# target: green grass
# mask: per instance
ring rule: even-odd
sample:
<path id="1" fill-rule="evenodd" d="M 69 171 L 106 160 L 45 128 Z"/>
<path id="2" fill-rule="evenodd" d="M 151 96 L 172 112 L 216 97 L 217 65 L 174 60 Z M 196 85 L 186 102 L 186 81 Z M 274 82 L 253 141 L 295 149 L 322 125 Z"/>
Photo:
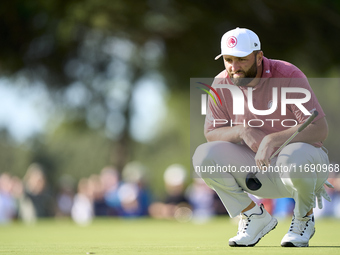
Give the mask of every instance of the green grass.
<path id="1" fill-rule="evenodd" d="M 19 222 L 0 227 L 0 254 L 23 254 L 27 255 L 32 254 L 95 254 L 99 255 L 104 254 L 145 254 L 152 255 L 173 254 L 177 255 L 184 254 L 200 254 L 205 255 L 216 254 L 249 254 L 253 255 L 260 254 L 340 254 L 340 239 L 339 235 L 340 221 L 332 219 L 318 220 L 316 224 L 316 234 L 310 242 L 310 248 L 280 248 L 280 240 L 289 228 L 290 220 L 279 221 L 279 225 L 259 242 L 255 247 L 244 248 L 228 247 L 228 239 L 236 234 L 237 228 L 236 223 L 224 217 L 219 217 L 205 224 L 181 223 L 174 221 L 162 221 L 150 219 L 136 219 L 132 220 L 114 219 L 97 219 L 90 225 L 86 227 L 77 226 L 69 220 L 43 220 L 32 226 L 27 226 Z"/>

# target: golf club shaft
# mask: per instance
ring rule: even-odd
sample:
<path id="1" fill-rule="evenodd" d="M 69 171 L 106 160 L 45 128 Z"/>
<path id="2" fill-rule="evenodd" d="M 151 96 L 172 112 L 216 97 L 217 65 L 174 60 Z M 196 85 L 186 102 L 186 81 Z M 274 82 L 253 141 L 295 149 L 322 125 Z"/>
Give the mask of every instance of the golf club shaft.
<path id="1" fill-rule="evenodd" d="M 271 156 L 269 161 L 274 158 L 277 154 L 279 154 L 282 149 L 300 132 L 306 128 L 314 119 L 318 114 L 317 110 L 316 112 L 315 110 L 310 117 L 302 124 L 294 134 L 289 137 L 287 141 L 282 144 L 282 146 Z M 262 186 L 261 182 L 260 182 L 256 176 L 257 173 L 259 173 L 260 172 L 256 172 L 254 173 L 249 173 L 246 178 L 246 184 L 249 189 L 254 191 L 260 189 Z"/>
<path id="2" fill-rule="evenodd" d="M 296 135 L 307 127 L 314 119 L 318 114 L 317 110 L 316 112 L 315 110 L 310 117 L 304 122 L 292 136 L 285 141 L 285 143 L 281 145 L 279 149 L 278 148 L 272 156 L 271 156 L 269 161 L 271 161 L 276 155 L 280 153 L 280 152 L 291 140 L 295 138 Z"/>

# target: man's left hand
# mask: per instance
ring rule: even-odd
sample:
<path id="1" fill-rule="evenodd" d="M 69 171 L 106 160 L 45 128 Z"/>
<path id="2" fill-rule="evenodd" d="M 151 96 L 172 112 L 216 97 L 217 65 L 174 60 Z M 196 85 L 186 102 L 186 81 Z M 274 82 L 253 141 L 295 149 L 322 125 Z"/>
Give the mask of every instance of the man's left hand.
<path id="1" fill-rule="evenodd" d="M 271 142 L 269 136 L 266 136 L 261 142 L 257 152 L 255 156 L 255 160 L 256 164 L 259 168 L 260 169 L 267 169 L 263 167 L 269 167 L 270 163 L 270 157 L 274 151 L 275 148 L 273 147 Z"/>

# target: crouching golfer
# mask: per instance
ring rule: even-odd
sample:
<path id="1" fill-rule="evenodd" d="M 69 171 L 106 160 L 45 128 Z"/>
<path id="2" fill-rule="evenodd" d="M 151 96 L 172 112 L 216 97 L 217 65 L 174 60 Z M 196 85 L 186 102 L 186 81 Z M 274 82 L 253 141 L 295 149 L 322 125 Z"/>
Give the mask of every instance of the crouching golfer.
<path id="1" fill-rule="evenodd" d="M 222 57 L 226 69 L 216 76 L 212 86 L 220 97 L 215 100 L 209 100 L 204 129 L 205 136 L 208 142 L 199 146 L 196 150 L 193 159 L 193 165 L 202 169 L 211 166 L 233 166 L 237 171 L 207 173 L 208 172 L 196 172 L 217 193 L 231 217 L 240 216 L 240 220 L 237 235 L 229 239 L 229 246 L 255 246 L 262 237 L 276 227 L 278 221 L 268 213 L 262 205 L 258 205 L 251 200 L 248 193 L 261 198 L 278 198 L 289 197 L 295 200 L 294 215 L 288 232 L 281 241 L 281 246 L 288 247 L 307 247 L 315 231 L 315 223 L 313 215 L 313 209 L 317 197 L 319 206 L 322 207 L 322 196 L 331 201 L 324 188 L 325 184 L 331 186 L 327 181 L 329 171 L 308 171 L 308 166 L 313 164 L 320 167 L 329 165 L 328 157 L 322 145 L 328 134 L 328 128 L 324 113 L 304 74 L 295 66 L 287 62 L 265 58 L 261 50 L 259 38 L 255 33 L 247 29 L 237 28 L 224 34 L 221 41 L 221 54 L 215 58 Z M 313 111 L 318 111 L 318 116 L 282 150 L 277 156 L 270 160 L 271 155 L 306 121 Z M 246 184 L 246 178 L 250 171 L 243 171 L 251 166 L 257 166 L 261 173 L 256 174 L 262 186 L 257 190 L 250 190 Z M 235 109 L 241 97 L 244 101 L 243 109 Z M 276 166 L 281 171 L 270 171 L 270 166 Z M 222 84 L 229 84 L 228 88 L 222 88 Z"/>

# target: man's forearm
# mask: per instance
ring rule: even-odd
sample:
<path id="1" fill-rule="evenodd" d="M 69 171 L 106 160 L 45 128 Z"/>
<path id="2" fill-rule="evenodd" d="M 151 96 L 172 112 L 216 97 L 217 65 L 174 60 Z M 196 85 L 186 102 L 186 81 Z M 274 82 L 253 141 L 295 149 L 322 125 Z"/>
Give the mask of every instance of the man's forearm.
<path id="1" fill-rule="evenodd" d="M 296 142 L 303 142 L 311 144 L 325 140 L 328 134 L 328 126 L 326 121 L 325 118 L 322 118 L 308 126 L 291 141 L 291 143 Z M 289 137 L 297 131 L 297 129 L 303 124 L 300 124 L 296 126 L 283 131 L 278 132 L 270 134 L 265 137 L 265 139 L 268 139 L 272 146 L 276 147 L 280 147 Z"/>
<path id="2" fill-rule="evenodd" d="M 208 142 L 215 141 L 225 141 L 234 143 L 238 143 L 242 141 L 242 139 L 240 135 L 241 128 L 243 128 L 243 126 L 238 125 L 240 126 L 228 127 L 223 127 L 215 129 L 211 131 L 205 131 L 205 136 Z"/>
<path id="3" fill-rule="evenodd" d="M 242 125 L 231 127 L 223 127 L 215 129 L 211 131 L 205 131 L 205 136 L 208 142 L 215 141 L 225 141 L 234 143 L 238 143 L 244 141 L 255 153 L 262 142 L 273 147 L 280 147 L 302 124 L 295 126 L 286 130 L 274 133 L 267 135 L 265 134 L 257 128 L 249 127 L 245 127 Z M 303 142 L 312 144 L 317 142 L 324 141 L 328 134 L 328 128 L 327 123 L 325 118 L 323 118 L 311 124 L 294 138 L 291 142 Z"/>

